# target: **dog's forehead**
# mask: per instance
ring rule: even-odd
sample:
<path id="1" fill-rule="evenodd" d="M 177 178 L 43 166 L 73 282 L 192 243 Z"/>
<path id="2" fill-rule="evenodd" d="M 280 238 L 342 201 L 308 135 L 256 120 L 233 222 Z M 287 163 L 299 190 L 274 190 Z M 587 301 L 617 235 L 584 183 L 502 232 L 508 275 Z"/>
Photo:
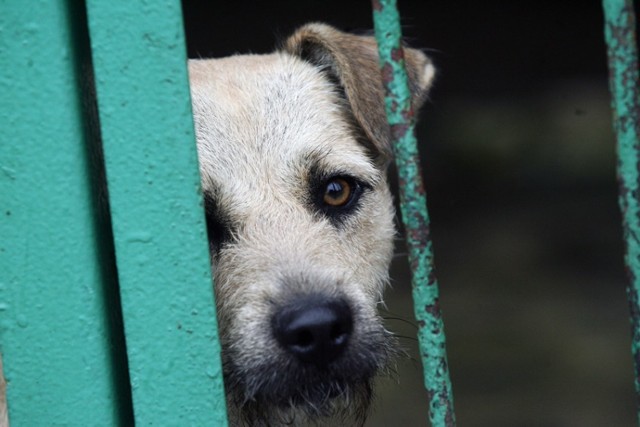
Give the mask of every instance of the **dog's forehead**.
<path id="1" fill-rule="evenodd" d="M 347 172 L 375 181 L 381 173 L 374 165 L 363 146 L 357 142 L 345 112 L 344 102 L 335 90 L 335 86 L 315 67 L 283 52 L 267 55 L 242 55 L 219 59 L 190 61 L 189 66 L 195 125 L 204 187 L 223 186 L 229 182 L 251 184 L 251 180 L 286 180 L 312 166 L 330 167 L 336 171 Z"/>

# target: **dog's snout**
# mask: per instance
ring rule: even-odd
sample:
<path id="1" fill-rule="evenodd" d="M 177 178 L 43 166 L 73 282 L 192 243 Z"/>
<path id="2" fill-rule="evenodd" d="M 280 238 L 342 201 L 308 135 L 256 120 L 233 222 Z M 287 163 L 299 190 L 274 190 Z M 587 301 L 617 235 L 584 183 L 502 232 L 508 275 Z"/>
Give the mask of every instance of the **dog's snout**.
<path id="1" fill-rule="evenodd" d="M 272 324 L 275 337 L 283 348 L 303 362 L 319 365 L 326 365 L 339 357 L 347 346 L 353 327 L 353 320 L 350 306 L 342 299 L 322 299 L 318 297 L 309 297 L 297 301 L 284 307 L 274 315 Z"/>

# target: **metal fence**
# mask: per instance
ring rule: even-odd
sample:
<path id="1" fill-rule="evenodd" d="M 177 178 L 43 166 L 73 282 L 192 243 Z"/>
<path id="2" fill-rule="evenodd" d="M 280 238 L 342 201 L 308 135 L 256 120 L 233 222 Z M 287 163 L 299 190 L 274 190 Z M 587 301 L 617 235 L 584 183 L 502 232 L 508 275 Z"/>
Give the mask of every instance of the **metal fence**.
<path id="1" fill-rule="evenodd" d="M 4 3 L 0 15 L 0 82 L 3 141 L 0 145 L 2 200 L 0 286 L 2 334 L 1 342 L 10 418 L 12 425 L 134 425 L 197 425 L 225 425 L 226 415 L 206 233 L 190 105 L 180 1 L 123 2 L 44 0 Z"/>
<path id="2" fill-rule="evenodd" d="M 27 3 L 5 2 L 0 15 L 0 114 L 3 129 L 0 170 L 0 351 L 3 357 L 11 421 L 15 425 L 63 424 L 68 425 L 227 425 L 208 251 L 189 98 L 180 3 L 175 0 L 148 2 L 69 2 L 62 0 L 40 0 Z M 395 152 L 401 185 L 402 208 L 413 275 L 414 301 L 432 426 L 455 426 L 453 408 L 426 207 L 401 54 L 399 21 L 394 1 L 372 1 L 382 67 L 394 70 L 385 84 L 389 94 L 387 109 L 396 142 Z M 640 132 L 637 55 L 632 0 L 604 0 L 615 123 L 619 147 L 620 202 L 624 219 L 637 387 L 640 379 L 640 254 L 639 137 Z"/>

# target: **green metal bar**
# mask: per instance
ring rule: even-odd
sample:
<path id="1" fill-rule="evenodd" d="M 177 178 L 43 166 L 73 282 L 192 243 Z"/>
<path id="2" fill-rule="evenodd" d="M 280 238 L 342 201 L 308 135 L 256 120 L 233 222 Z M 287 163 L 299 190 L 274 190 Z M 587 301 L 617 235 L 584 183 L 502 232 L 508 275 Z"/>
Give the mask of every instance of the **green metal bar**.
<path id="1" fill-rule="evenodd" d="M 100 190 L 100 175 L 95 141 L 89 135 L 81 88 L 91 86 L 83 81 L 90 57 L 85 14 L 81 3 L 62 0 L 41 0 L 29 2 L 3 2 L 0 18 L 0 202 L 0 349 L 4 361 L 10 420 L 13 426 L 67 425 L 72 426 L 104 425 L 112 426 L 133 424 L 121 329 L 118 325 L 117 286 L 108 218 L 97 201 Z"/>
<path id="2" fill-rule="evenodd" d="M 87 4 L 90 32 L 114 234 L 136 423 L 142 425 L 226 425 L 226 411 L 211 274 L 188 86 L 186 57 L 180 2 L 176 0 L 145 2 L 90 0 Z"/>
<path id="3" fill-rule="evenodd" d="M 619 195 L 619 202 L 623 216 L 623 231 L 625 242 L 625 259 L 629 281 L 627 292 L 630 306 L 632 331 L 632 351 L 635 367 L 636 403 L 640 422 L 640 299 L 640 190 L 640 90 L 638 74 L 638 53 L 635 37 L 635 18 L 632 0 L 603 0 L 605 20 L 605 37 L 607 44 L 611 96 L 614 115 L 614 128 L 617 138 Z"/>
<path id="4" fill-rule="evenodd" d="M 405 225 L 410 264 L 412 272 L 412 283 L 415 312 L 419 327 L 418 334 L 424 371 L 424 379 L 429 398 L 430 421 L 433 426 L 455 426 L 451 383 L 449 377 L 446 353 L 444 328 L 438 298 L 438 286 L 434 269 L 433 252 L 429 229 L 429 220 L 426 204 L 426 194 L 422 180 L 414 128 L 415 120 L 404 62 L 401 38 L 400 22 L 395 0 L 372 0 L 375 32 L 378 43 L 383 80 L 386 92 L 386 110 L 392 133 L 395 161 L 398 169 L 402 218 Z"/>

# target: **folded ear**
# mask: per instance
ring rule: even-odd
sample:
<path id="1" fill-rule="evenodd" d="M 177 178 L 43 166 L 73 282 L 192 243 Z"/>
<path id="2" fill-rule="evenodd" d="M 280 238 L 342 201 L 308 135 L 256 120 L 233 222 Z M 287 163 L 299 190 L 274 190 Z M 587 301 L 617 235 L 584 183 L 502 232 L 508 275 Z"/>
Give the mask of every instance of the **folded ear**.
<path id="1" fill-rule="evenodd" d="M 356 122 L 363 132 L 367 143 L 380 162 L 386 163 L 392 155 L 390 130 L 387 121 L 384 105 L 384 91 L 378 59 L 377 45 L 374 37 L 354 35 L 342 32 L 326 24 L 312 23 L 299 28 L 294 34 L 287 39 L 285 46 L 287 52 L 309 62 L 322 69 L 344 94 Z M 431 62 L 423 53 L 416 49 L 404 48 L 405 61 L 408 75 L 413 107 L 416 112 L 423 103 L 435 75 L 435 69 Z"/>

